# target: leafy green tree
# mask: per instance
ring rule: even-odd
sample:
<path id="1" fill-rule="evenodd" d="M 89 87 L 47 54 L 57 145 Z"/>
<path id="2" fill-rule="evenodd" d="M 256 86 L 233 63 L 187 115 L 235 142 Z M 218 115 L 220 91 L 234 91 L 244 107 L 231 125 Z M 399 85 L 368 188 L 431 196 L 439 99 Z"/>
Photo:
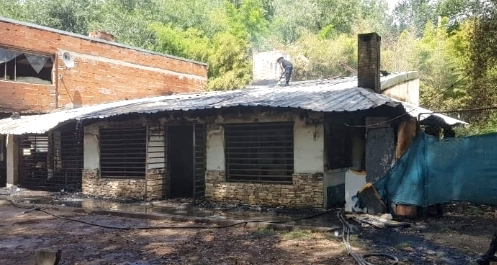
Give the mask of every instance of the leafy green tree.
<path id="1" fill-rule="evenodd" d="M 475 25 L 474 32 L 471 38 L 470 50 L 471 56 L 470 65 L 468 71 L 470 78 L 470 92 L 472 96 L 470 106 L 489 106 L 497 103 L 497 91 L 496 87 L 497 81 L 497 48 L 497 22 L 497 0 L 485 1 L 486 8 L 475 21 Z"/>
<path id="2" fill-rule="evenodd" d="M 319 5 L 313 0 L 302 0 L 298 1 L 288 0 L 274 0 L 275 9 L 273 19 L 270 26 L 270 30 L 271 34 L 275 35 L 277 40 L 285 44 L 293 43 L 297 41 L 300 37 L 308 32 L 317 32 L 316 22 L 320 14 Z"/>
<path id="3" fill-rule="evenodd" d="M 27 11 L 19 0 L 0 0 L 0 16 L 20 20 L 27 21 Z"/>
<path id="4" fill-rule="evenodd" d="M 428 0 L 401 0 L 397 5 L 394 10 L 394 23 L 397 27 L 399 31 L 402 31 L 409 28 L 414 28 L 417 36 L 422 36 L 426 23 L 429 22 L 436 23 L 437 18 L 436 7 L 436 2 Z"/>
<path id="5" fill-rule="evenodd" d="M 209 57 L 209 72 L 211 76 L 208 85 L 208 89 L 215 90 L 219 90 L 234 89 L 243 87 L 251 81 L 251 63 L 248 52 L 249 44 L 246 40 L 240 38 L 227 32 L 223 32 L 214 37 L 212 44 L 212 51 Z"/>
<path id="6" fill-rule="evenodd" d="M 224 14 L 220 13 L 217 15 L 228 21 L 227 27 L 210 38 L 200 30 L 193 28 L 189 28 L 185 30 L 181 28 L 174 28 L 172 24 L 168 25 L 153 23 L 149 28 L 155 33 L 157 40 L 156 50 L 184 57 L 207 62 L 209 65 L 209 77 L 208 88 L 214 90 L 218 90 L 239 88 L 243 87 L 249 83 L 251 79 L 251 62 L 249 57 L 251 46 L 251 40 L 254 41 L 261 37 L 267 27 L 267 21 L 265 21 L 262 3 L 260 0 L 243 0 L 237 5 L 230 2 L 225 2 L 224 10 Z"/>
<path id="7" fill-rule="evenodd" d="M 156 23 L 152 23 L 149 28 L 155 33 L 156 37 L 157 43 L 154 49 L 165 53 L 200 61 L 204 62 L 208 62 L 209 56 L 211 49 L 211 40 L 203 34 L 203 32 L 194 28 L 190 28 L 186 30 Z"/>
<path id="8" fill-rule="evenodd" d="M 308 34 L 302 37 L 294 44 L 282 47 L 280 48 L 289 53 L 294 64 L 294 68 L 292 78 L 294 80 L 307 80 L 327 78 L 331 78 L 341 76 L 349 76 L 354 74 L 346 69 L 343 64 L 349 65 L 354 68 L 357 67 L 357 42 L 356 38 L 346 34 L 341 34 L 333 39 L 324 39 L 314 34 Z"/>
<path id="9" fill-rule="evenodd" d="M 462 83 L 459 82 L 461 71 L 464 71 L 458 63 L 454 53 L 455 44 L 451 45 L 453 41 L 447 32 L 448 24 L 448 19 L 444 18 L 438 26 L 435 26 L 429 22 L 426 26 L 423 38 L 417 44 L 417 58 L 418 68 L 423 76 L 420 93 L 420 97 L 422 105 L 433 109 L 453 109 L 463 107 L 467 94 L 465 89 L 461 88 Z"/>
<path id="10" fill-rule="evenodd" d="M 100 2 L 92 0 L 80 0 L 76 1 L 66 0 L 23 0 L 25 1 L 2 0 L 0 4 L 2 7 L 0 13 L 5 16 L 30 22 L 37 24 L 62 30 L 82 34 L 87 34 L 89 23 L 98 16 L 100 8 Z"/>
<path id="11" fill-rule="evenodd" d="M 361 12 L 361 0 L 315 0 L 319 12 L 316 22 L 315 20 L 317 30 L 321 30 L 328 25 L 332 25 L 338 33 L 351 33 L 353 24 L 359 16 Z"/>

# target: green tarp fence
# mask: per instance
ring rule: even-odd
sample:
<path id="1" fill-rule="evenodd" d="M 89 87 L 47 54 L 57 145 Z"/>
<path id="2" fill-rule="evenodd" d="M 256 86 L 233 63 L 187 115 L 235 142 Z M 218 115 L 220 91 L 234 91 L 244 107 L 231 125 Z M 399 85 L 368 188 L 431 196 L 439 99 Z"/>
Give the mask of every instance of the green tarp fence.
<path id="1" fill-rule="evenodd" d="M 441 140 L 421 132 L 415 139 L 408 150 L 391 169 L 388 173 L 374 184 L 382 198 L 389 203 L 424 206 L 424 207 L 440 203 L 455 201 L 461 201 L 497 205 L 497 134 L 492 134 L 455 138 L 449 138 Z"/>

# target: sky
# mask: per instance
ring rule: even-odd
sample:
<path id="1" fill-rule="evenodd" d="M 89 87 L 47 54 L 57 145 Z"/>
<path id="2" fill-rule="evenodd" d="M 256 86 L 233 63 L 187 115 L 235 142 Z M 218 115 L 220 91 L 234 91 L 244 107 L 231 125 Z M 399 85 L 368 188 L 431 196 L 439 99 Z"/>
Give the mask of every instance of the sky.
<path id="1" fill-rule="evenodd" d="M 400 0 L 386 0 L 388 3 L 390 11 L 391 10 L 392 10 L 399 1 Z"/>

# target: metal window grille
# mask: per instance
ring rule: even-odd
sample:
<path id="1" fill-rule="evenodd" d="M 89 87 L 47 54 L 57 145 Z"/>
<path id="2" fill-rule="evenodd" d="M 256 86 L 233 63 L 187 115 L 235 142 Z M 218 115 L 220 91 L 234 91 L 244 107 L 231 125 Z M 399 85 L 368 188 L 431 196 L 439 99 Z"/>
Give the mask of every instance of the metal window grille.
<path id="1" fill-rule="evenodd" d="M 20 136 L 19 155 L 20 184 L 25 187 L 32 189 L 55 191 L 63 190 L 73 191 L 77 191 L 81 190 L 81 178 L 83 163 L 83 139 L 80 129 L 65 131 L 54 131 L 48 134 L 38 135 L 24 135 Z"/>
<path id="2" fill-rule="evenodd" d="M 227 177 L 228 181 L 241 182 L 267 182 L 291 184 L 294 165 L 293 122 L 283 122 L 281 123 L 263 123 L 241 124 L 229 124 L 225 125 L 226 151 L 225 150 L 226 159 Z"/>
<path id="3" fill-rule="evenodd" d="M 20 177 L 19 181 L 21 186 L 33 189 L 41 189 L 46 187 L 46 181 L 48 176 L 47 165 L 49 142 L 49 138 L 47 134 L 42 135 L 22 135 L 20 140 L 19 149 L 20 147 L 19 157 L 20 157 L 19 161 Z"/>
<path id="4" fill-rule="evenodd" d="M 102 177 L 111 178 L 145 178 L 146 172 L 146 140 L 147 138 L 146 127 L 140 128 L 122 128 L 100 129 L 100 153 L 101 175 Z"/>
<path id="5" fill-rule="evenodd" d="M 53 147 L 54 175 L 53 182 L 58 184 L 56 186 L 64 186 L 66 190 L 81 190 L 82 173 L 83 165 L 83 136 L 81 128 L 73 131 L 63 131 L 59 133 L 54 133 Z M 60 143 L 59 140 L 55 138 L 60 138 Z"/>
<path id="6" fill-rule="evenodd" d="M 206 160 L 206 129 L 205 125 L 201 124 L 195 124 L 194 127 L 194 198 L 197 199 L 203 198 L 205 195 L 205 182 Z"/>

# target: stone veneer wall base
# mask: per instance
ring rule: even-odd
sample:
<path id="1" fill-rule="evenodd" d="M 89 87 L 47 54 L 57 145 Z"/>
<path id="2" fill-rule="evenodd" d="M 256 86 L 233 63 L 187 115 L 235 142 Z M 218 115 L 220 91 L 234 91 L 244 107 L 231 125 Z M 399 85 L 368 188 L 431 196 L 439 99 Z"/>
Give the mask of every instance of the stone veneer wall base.
<path id="1" fill-rule="evenodd" d="M 305 207 L 320 208 L 324 208 L 323 178 L 323 174 L 294 174 L 292 177 L 293 183 L 288 185 L 278 184 L 248 183 L 227 182 L 225 179 L 225 172 L 211 170 L 206 172 L 206 199 L 213 201 L 220 202 L 236 203 L 258 205 L 285 206 L 290 207 L 301 208 Z"/>
<path id="2" fill-rule="evenodd" d="M 162 170 L 149 170 L 147 174 L 147 179 L 128 179 L 106 178 L 100 177 L 97 170 L 83 170 L 82 175 L 82 192 L 87 195 L 102 196 L 118 198 L 123 198 L 143 200 L 146 199 L 148 200 L 161 199 L 165 196 L 167 196 L 164 183 L 165 179 L 165 172 Z"/>

